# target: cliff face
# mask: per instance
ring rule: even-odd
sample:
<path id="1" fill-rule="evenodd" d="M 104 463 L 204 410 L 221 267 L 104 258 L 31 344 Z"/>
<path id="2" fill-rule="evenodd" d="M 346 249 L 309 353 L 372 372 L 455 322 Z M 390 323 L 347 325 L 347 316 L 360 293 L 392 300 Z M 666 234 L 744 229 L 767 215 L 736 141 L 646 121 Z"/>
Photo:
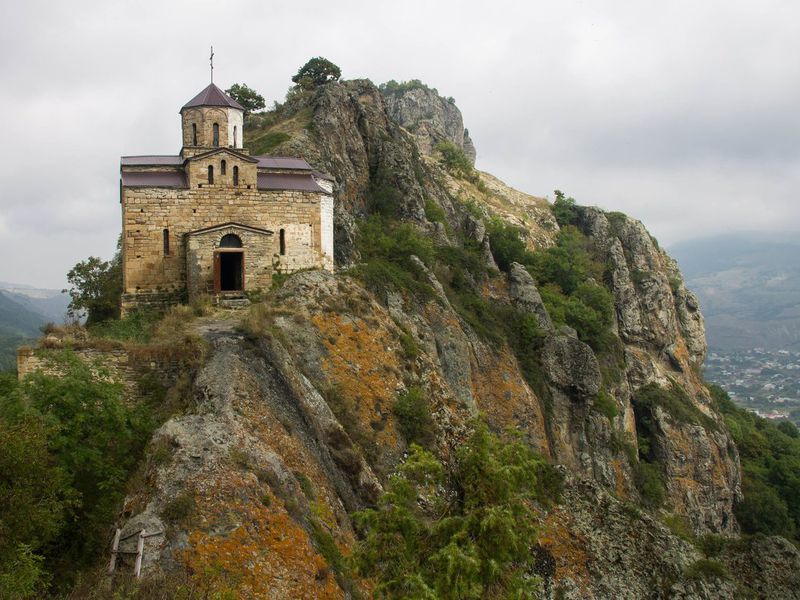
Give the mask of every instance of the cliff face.
<path id="1" fill-rule="evenodd" d="M 524 238 L 529 248 L 553 247 L 559 228 L 545 202 L 513 190 L 486 173 L 469 180 L 452 176 L 402 124 L 418 121 L 431 100 L 424 94 L 387 99 L 367 80 L 324 85 L 285 108 L 284 120 L 306 115 L 309 123 L 273 151 L 277 154 L 299 154 L 336 179 L 337 262 L 342 266 L 358 263 L 357 226 L 388 188 L 398 219 L 413 225 L 440 248 L 478 247 L 485 275 L 464 275 L 485 303 L 532 315 L 540 330 L 535 373 L 525 372 L 510 344 L 481 332 L 481 322 L 470 321 L 444 279 L 453 272 L 411 256 L 410 263 L 432 292 L 424 296 L 391 286 L 374 292 L 349 273 L 304 272 L 293 275 L 237 323 L 205 319 L 196 329 L 210 341 L 212 354 L 195 382 L 193 410 L 168 422 L 155 434 L 142 492 L 126 500 L 123 531 L 167 529 L 167 536 L 148 540 L 145 571 L 184 570 L 208 590 L 232 587 L 240 597 L 345 597 L 371 584 L 350 579 L 340 565 L 356 539 L 349 514 L 374 503 L 409 448 L 393 406 L 399 397 L 413 389 L 421 390 L 435 430 L 434 452 L 447 464 L 467 433 L 469 421 L 480 413 L 494 431 L 515 430 L 566 474 L 562 503 L 541 515 L 539 547 L 545 598 L 735 598 L 736 585 L 724 580 L 702 581 L 685 574 L 701 555 L 658 521 L 665 513 L 684 520 L 695 533 L 736 534 L 732 508 L 740 493 L 738 454 L 698 375 L 706 349 L 702 317 L 676 266 L 637 220 L 591 208 L 578 208 L 576 225 L 605 266 L 604 282 L 613 297 L 613 330 L 619 341 L 612 352 L 596 352 L 570 328 L 554 325 L 535 280 L 521 264 L 511 264 L 506 273 L 497 272 L 486 224 L 491 216 L 527 228 Z M 661 511 L 643 512 L 640 471 L 645 460 L 662 474 L 666 496 Z M 462 118 L 448 101 L 438 100 L 442 113 L 427 118 L 457 138 Z M 654 390 L 672 390 L 680 400 L 680 412 L 666 401 L 647 402 Z M 769 579 L 764 585 L 780 597 L 793 583 Z M 732 565 L 747 559 L 745 549 L 724 558 Z M 796 554 L 781 546 L 784 561 L 797 561 Z"/>
<path id="2" fill-rule="evenodd" d="M 474 166 L 476 156 L 476 150 L 467 130 L 464 126 L 462 114 L 452 99 L 440 97 L 436 91 L 426 87 L 413 87 L 396 91 L 386 90 L 384 94 L 388 114 L 393 120 L 412 133 L 421 151 L 429 155 L 433 154 L 436 145 L 441 142 L 449 142 L 461 149 Z"/>

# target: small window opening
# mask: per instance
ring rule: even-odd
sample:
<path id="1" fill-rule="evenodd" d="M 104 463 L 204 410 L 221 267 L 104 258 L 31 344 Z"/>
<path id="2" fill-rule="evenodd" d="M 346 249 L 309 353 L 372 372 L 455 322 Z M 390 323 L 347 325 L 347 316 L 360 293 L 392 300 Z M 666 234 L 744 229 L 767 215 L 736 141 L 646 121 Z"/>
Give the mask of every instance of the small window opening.
<path id="1" fill-rule="evenodd" d="M 280 255 L 286 255 L 286 248 L 285 229 L 280 229 L 279 236 L 279 249 Z"/>
<path id="2" fill-rule="evenodd" d="M 220 175 L 225 175 L 226 173 L 226 160 L 222 160 L 221 163 Z"/>
<path id="3" fill-rule="evenodd" d="M 233 183 L 234 187 L 239 185 L 239 167 L 234 165 L 233 170 Z"/>
<path id="4" fill-rule="evenodd" d="M 208 183 L 213 185 L 214 181 L 214 173 L 213 166 L 209 164 L 208 169 Z"/>
<path id="5" fill-rule="evenodd" d="M 212 144 L 215 148 L 219 146 L 219 126 L 216 122 L 213 125 L 213 140 Z"/>
<path id="6" fill-rule="evenodd" d="M 234 126 L 233 131 L 233 146 L 234 148 L 238 147 L 237 134 L 237 126 Z"/>
<path id="7" fill-rule="evenodd" d="M 163 231 L 163 250 L 164 256 L 170 256 L 170 246 L 169 229 L 165 228 Z"/>
<path id="8" fill-rule="evenodd" d="M 197 127 L 196 123 L 192 123 L 192 144 L 193 146 L 197 146 Z"/>

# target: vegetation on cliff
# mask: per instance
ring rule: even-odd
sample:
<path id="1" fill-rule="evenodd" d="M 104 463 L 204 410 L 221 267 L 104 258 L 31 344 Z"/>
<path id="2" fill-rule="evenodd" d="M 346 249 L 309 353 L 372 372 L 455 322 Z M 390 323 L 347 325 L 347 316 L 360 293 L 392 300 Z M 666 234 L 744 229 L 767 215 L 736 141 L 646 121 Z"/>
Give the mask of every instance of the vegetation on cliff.
<path id="1" fill-rule="evenodd" d="M 738 447 L 742 464 L 744 498 L 735 508 L 736 516 L 744 532 L 783 536 L 800 544 L 800 435 L 797 428 L 788 421 L 775 424 L 735 405 L 721 386 L 709 385 L 718 411 L 724 415 L 726 425 Z"/>
<path id="2" fill-rule="evenodd" d="M 155 424 L 153 406 L 143 402 L 131 407 L 123 402 L 121 385 L 104 380 L 102 370 L 97 373 L 67 350 L 49 356 L 61 373 L 58 377 L 34 373 L 19 384 L 4 378 L 0 397 L 0 504 L 0 597 L 23 597 L 44 591 L 51 580 L 57 589 L 67 590 L 76 572 L 93 564 L 100 549 L 105 547 L 108 528 L 125 493 L 125 483 L 138 462 Z"/>
<path id="3" fill-rule="evenodd" d="M 409 456 L 391 479 L 376 508 L 364 511 L 354 517 L 366 534 L 356 550 L 355 559 L 361 574 L 378 579 L 376 595 L 387 598 L 421 598 L 449 600 L 492 597 L 534 598 L 537 590 L 535 569 L 536 515 L 535 503 L 548 504 L 556 498 L 559 480 L 550 467 L 519 440 L 503 441 L 479 423 L 458 453 L 453 470 L 449 474 L 435 456 L 414 445 Z"/>

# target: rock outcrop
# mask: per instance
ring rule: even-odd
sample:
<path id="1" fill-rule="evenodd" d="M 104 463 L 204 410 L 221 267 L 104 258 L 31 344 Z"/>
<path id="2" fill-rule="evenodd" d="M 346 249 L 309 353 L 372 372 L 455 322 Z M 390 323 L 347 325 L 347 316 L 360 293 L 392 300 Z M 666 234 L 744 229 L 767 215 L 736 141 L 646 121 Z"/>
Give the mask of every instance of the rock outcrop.
<path id="1" fill-rule="evenodd" d="M 443 98 L 433 89 L 422 86 L 384 90 L 388 113 L 392 119 L 413 134 L 421 151 L 429 155 L 433 154 L 437 144 L 444 141 L 449 142 L 461 149 L 474 166 L 476 156 L 475 146 L 464 126 L 462 114 L 452 98 Z"/>

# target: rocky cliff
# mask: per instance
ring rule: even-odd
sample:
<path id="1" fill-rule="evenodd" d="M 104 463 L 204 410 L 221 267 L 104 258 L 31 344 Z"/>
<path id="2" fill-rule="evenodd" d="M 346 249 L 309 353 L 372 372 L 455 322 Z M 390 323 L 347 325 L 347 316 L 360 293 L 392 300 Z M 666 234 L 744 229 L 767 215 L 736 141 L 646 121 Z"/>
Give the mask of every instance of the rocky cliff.
<path id="1" fill-rule="evenodd" d="M 443 98 L 436 91 L 420 83 L 414 84 L 395 84 L 391 82 L 380 87 L 384 95 L 388 114 L 393 120 L 412 133 L 421 151 L 429 155 L 433 154 L 437 143 L 450 142 L 462 150 L 470 162 L 474 165 L 476 157 L 476 149 L 463 122 L 463 117 L 453 98 Z"/>
<path id="2" fill-rule="evenodd" d="M 703 554 L 680 537 L 738 533 L 732 507 L 741 495 L 738 453 L 699 376 L 706 348 L 702 314 L 675 265 L 637 220 L 592 208 L 575 207 L 573 222 L 559 225 L 545 201 L 513 190 L 486 173 L 452 171 L 437 154 L 431 140 L 446 139 L 458 145 L 463 120 L 454 105 L 423 89 L 387 96 L 368 81 L 349 81 L 298 94 L 247 134 L 249 140 L 279 139 L 274 154 L 298 154 L 336 179 L 337 273 L 303 272 L 290 276 L 241 317 L 204 318 L 193 326 L 210 341 L 210 356 L 194 381 L 190 411 L 165 423 L 153 437 L 143 490 L 127 499 L 120 522 L 124 530 L 165 530 L 166 536 L 148 538 L 145 565 L 149 578 L 180 571 L 208 591 L 227 589 L 244 598 L 352 597 L 369 593 L 376 582 L 356 579 L 344 565 L 357 537 L 350 515 L 374 504 L 410 448 L 395 403 L 413 391 L 423 397 L 434 431 L 431 449 L 447 465 L 478 416 L 495 432 L 513 430 L 563 472 L 564 486 L 559 504 L 541 508 L 537 556 L 541 598 L 735 598 L 748 587 L 765 597 L 797 597 L 796 579 L 771 572 L 800 563 L 797 550 L 767 537 L 759 553 L 777 557 L 757 583 L 702 569 Z M 581 291 L 612 299 L 602 344 L 563 321 L 581 296 L 561 296 L 534 278 L 537 250 L 578 251 L 592 261 Z M 519 255 L 532 261 L 506 263 L 501 248 L 510 227 L 523 227 Z M 753 554 L 752 546 L 730 547 L 720 559 L 736 577 Z"/>

